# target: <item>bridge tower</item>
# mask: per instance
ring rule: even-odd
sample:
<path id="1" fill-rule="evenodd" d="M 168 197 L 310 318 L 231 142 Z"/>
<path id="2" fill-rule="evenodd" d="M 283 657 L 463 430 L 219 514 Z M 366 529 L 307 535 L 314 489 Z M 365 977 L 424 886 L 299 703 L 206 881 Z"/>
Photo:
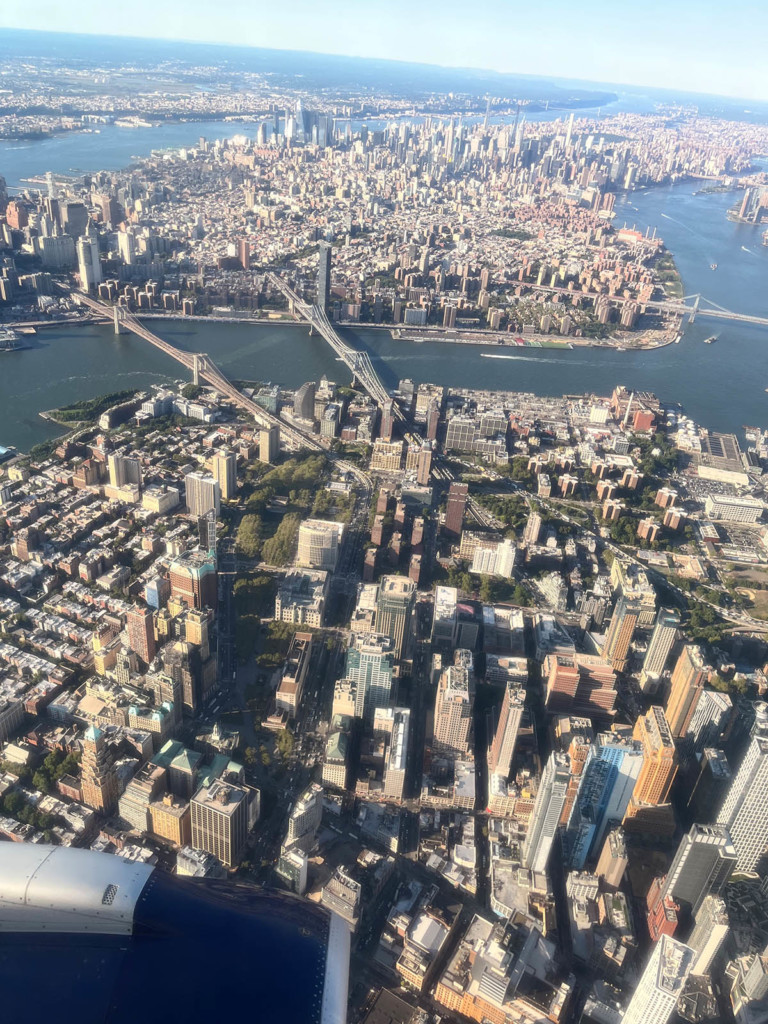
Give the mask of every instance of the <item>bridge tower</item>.
<path id="1" fill-rule="evenodd" d="M 200 372 L 202 368 L 200 355 L 194 353 L 193 358 L 193 382 L 196 386 L 200 384 Z"/>
<path id="2" fill-rule="evenodd" d="M 114 332 L 117 336 L 124 332 L 121 326 L 120 313 L 120 309 L 116 304 L 113 308 L 113 312 Z"/>
<path id="3" fill-rule="evenodd" d="M 695 297 L 695 301 L 690 314 L 689 320 L 689 324 L 693 324 L 695 319 L 695 315 L 698 310 L 701 298 L 701 294 L 699 292 Z"/>

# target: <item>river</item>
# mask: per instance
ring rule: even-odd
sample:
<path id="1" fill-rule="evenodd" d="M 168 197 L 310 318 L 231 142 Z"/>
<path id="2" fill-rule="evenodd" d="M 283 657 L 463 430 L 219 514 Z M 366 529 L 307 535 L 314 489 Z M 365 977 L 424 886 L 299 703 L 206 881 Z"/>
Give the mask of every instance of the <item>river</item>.
<path id="1" fill-rule="evenodd" d="M 701 317 L 686 329 L 682 342 L 654 351 L 624 352 L 592 349 L 504 351 L 489 347 L 395 341 L 387 331 L 357 328 L 342 332 L 350 343 L 367 349 L 385 384 L 393 386 L 403 377 L 455 386 L 533 391 L 549 395 L 583 392 L 608 393 L 617 384 L 656 392 L 665 402 L 681 402 L 689 416 L 712 429 L 740 433 L 744 424 L 768 427 L 768 328 Z M 32 349 L 0 355 L 0 444 L 24 449 L 57 433 L 55 426 L 39 417 L 39 411 L 126 387 L 141 387 L 182 376 L 179 365 L 134 336 L 115 336 L 109 327 L 85 326 L 40 331 Z M 667 188 L 635 192 L 617 202 L 618 222 L 655 227 L 675 256 L 687 294 L 698 292 L 728 310 L 767 316 L 768 247 L 761 245 L 762 228 L 730 222 L 725 213 L 737 198 L 732 194 L 693 195 L 699 186 L 689 183 Z M 343 383 L 349 376 L 323 340 L 298 327 L 173 321 L 155 325 L 162 336 L 182 349 L 208 352 L 223 370 L 235 378 L 268 380 L 294 386 L 324 374 Z M 210 125 L 186 125 L 195 135 L 218 134 Z M 53 165 L 48 154 L 35 162 L 34 174 Z M 710 333 L 719 335 L 715 345 L 701 343 Z M 157 145 L 169 145 L 165 132 Z M 117 156 L 115 166 L 126 162 Z"/>

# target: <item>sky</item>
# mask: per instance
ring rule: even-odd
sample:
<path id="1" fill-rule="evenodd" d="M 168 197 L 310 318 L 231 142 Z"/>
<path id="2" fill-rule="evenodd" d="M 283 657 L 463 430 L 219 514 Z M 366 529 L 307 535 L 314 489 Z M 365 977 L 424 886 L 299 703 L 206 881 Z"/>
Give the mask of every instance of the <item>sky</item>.
<path id="1" fill-rule="evenodd" d="M 745 0 L 735 5 L 711 0 L 542 0 L 538 4 L 525 0 L 282 0 L 278 3 L 255 0 L 132 0 L 126 12 L 96 3 L 71 4 L 56 0 L 2 0 L 0 7 L 0 56 L 2 52 L 2 27 L 176 39 L 381 58 L 628 85 L 649 86 L 768 101 L 768 0 Z"/>

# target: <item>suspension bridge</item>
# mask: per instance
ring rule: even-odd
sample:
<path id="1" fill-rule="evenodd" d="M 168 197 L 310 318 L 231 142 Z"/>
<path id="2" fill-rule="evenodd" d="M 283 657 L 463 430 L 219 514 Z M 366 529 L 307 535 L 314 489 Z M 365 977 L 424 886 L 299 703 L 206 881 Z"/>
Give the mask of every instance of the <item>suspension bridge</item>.
<path id="1" fill-rule="evenodd" d="M 198 384 L 204 381 L 231 400 L 236 406 L 253 416 L 258 424 L 267 427 L 277 427 L 286 445 L 294 449 L 307 448 L 319 451 L 325 449 L 317 438 L 273 415 L 237 389 L 207 354 L 185 352 L 175 347 L 152 332 L 136 317 L 123 307 L 107 305 L 83 293 L 77 293 L 79 303 L 89 308 L 94 314 L 113 320 L 117 334 L 124 329 L 140 337 L 184 366 L 192 373 L 194 383 Z"/>
<path id="2" fill-rule="evenodd" d="M 279 290 L 288 301 L 289 308 L 294 315 L 308 322 L 311 328 L 318 332 L 350 370 L 353 377 L 353 382 L 360 386 L 380 407 L 392 402 L 393 414 L 397 419 L 405 419 L 402 411 L 387 390 L 374 369 L 368 354 L 352 348 L 344 343 L 331 323 L 325 311 L 321 306 L 307 303 L 281 278 L 277 274 L 270 272 L 268 278 L 271 284 Z"/>

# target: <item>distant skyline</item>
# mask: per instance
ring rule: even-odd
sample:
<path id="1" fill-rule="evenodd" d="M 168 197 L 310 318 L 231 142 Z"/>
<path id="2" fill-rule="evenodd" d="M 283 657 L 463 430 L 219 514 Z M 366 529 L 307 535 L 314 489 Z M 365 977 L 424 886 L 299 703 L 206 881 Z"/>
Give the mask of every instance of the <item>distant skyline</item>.
<path id="1" fill-rule="evenodd" d="M 513 0 L 480 0 L 419 5 L 407 0 L 284 0 L 279 4 L 255 4 L 250 0 L 229 0 L 221 5 L 202 0 L 132 1 L 128 18 L 106 18 L 98 5 L 78 5 L 76 17 L 71 6 L 52 0 L 5 0 L 0 13 L 0 27 L 190 41 L 305 51 L 366 58 L 387 59 L 633 86 L 664 88 L 768 102 L 768 66 L 764 53 L 768 29 L 768 4 L 763 0 L 746 0 L 736 8 L 711 0 L 647 0 L 642 4 L 624 5 L 604 0 L 584 0 L 580 3 L 552 0 L 541 9 Z"/>

